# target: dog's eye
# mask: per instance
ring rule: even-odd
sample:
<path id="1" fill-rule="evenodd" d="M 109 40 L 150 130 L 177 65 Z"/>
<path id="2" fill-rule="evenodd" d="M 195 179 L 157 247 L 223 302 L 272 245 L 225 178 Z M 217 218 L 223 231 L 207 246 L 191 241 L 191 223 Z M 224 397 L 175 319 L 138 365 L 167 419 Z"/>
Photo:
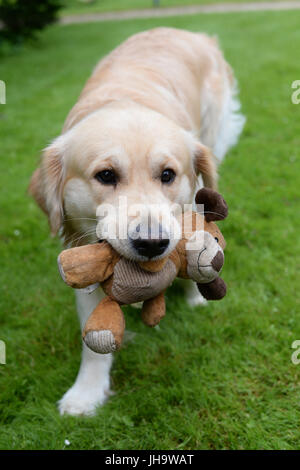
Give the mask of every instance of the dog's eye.
<path id="1" fill-rule="evenodd" d="M 216 236 L 215 238 L 215 239 L 218 244 L 219 240 Z"/>
<path id="2" fill-rule="evenodd" d="M 116 173 L 112 170 L 106 169 L 96 173 L 95 177 L 100 183 L 108 185 L 113 185 L 117 184 L 117 177 Z"/>
<path id="3" fill-rule="evenodd" d="M 169 183 L 173 182 L 176 176 L 175 172 L 171 169 L 166 169 L 162 172 L 161 177 L 161 182 L 164 183 Z"/>

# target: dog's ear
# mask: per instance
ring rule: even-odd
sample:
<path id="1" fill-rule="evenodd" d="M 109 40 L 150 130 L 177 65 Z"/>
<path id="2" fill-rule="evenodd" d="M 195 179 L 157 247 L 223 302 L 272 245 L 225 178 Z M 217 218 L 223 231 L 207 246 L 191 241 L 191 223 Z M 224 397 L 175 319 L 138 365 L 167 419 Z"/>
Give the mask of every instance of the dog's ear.
<path id="1" fill-rule="evenodd" d="M 202 176 L 203 182 L 205 187 L 211 188 L 213 189 L 217 189 L 217 179 L 216 160 L 213 154 L 209 148 L 197 141 L 194 153 L 194 165 L 195 171 L 198 176 L 199 172 Z"/>
<path id="2" fill-rule="evenodd" d="M 222 220 L 226 218 L 228 214 L 228 207 L 226 202 L 222 196 L 216 191 L 212 189 L 208 188 L 202 188 L 196 193 L 195 200 L 196 204 L 204 204 L 204 211 L 205 221 L 209 222 L 217 220 Z"/>
<path id="3" fill-rule="evenodd" d="M 29 192 L 34 198 L 41 209 L 48 215 L 51 233 L 55 235 L 61 226 L 63 221 L 63 212 L 62 193 L 64 177 L 63 160 L 62 151 L 59 138 L 43 151 L 42 160 L 39 168 L 33 173 L 29 187 Z"/>

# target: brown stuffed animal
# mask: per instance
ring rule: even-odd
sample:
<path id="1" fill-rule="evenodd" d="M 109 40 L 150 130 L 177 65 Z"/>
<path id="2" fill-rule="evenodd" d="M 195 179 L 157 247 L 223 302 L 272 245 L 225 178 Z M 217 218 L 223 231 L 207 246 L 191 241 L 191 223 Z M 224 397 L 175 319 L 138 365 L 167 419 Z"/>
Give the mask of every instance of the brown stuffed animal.
<path id="1" fill-rule="evenodd" d="M 164 292 L 177 276 L 186 279 L 193 279 L 197 284 L 199 290 L 204 297 L 209 300 L 217 300 L 223 298 L 226 293 L 226 283 L 218 276 L 224 262 L 224 255 L 225 241 L 218 227 L 211 221 L 224 219 L 228 212 L 226 202 L 217 192 L 207 188 L 203 188 L 196 194 L 196 204 L 204 204 L 204 215 L 196 212 L 188 212 L 181 214 L 182 238 L 169 256 L 163 259 L 140 262 L 128 260 L 121 256 L 105 241 L 95 244 L 67 249 L 60 254 L 58 260 L 59 269 L 63 279 L 70 287 L 77 288 L 98 287 L 100 283 L 106 295 L 99 303 L 90 316 L 85 325 L 83 332 L 83 339 L 89 348 L 98 353 L 109 353 L 120 348 L 125 328 L 124 316 L 120 306 L 143 301 L 142 316 L 144 323 L 150 326 L 156 326 L 165 314 L 165 305 Z M 202 231 L 201 245 L 197 247 L 196 236 Z"/>

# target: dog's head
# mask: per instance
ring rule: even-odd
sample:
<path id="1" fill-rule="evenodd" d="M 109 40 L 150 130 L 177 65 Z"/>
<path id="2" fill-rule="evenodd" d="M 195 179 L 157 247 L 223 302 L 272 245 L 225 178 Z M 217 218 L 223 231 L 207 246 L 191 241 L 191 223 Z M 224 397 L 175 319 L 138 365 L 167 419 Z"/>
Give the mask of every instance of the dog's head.
<path id="1" fill-rule="evenodd" d="M 33 175 L 30 186 L 30 191 L 49 218 L 50 224 L 53 234 L 62 228 L 65 234 L 65 241 L 70 244 L 83 244 L 106 238 L 121 255 L 140 261 L 165 256 L 173 250 L 178 240 L 175 235 L 178 225 L 175 212 L 185 204 L 189 204 L 193 196 L 198 174 L 201 174 L 205 186 L 214 187 L 216 183 L 216 172 L 213 158 L 209 149 L 197 141 L 194 136 L 160 114 L 138 105 L 128 103 L 112 103 L 91 114 L 55 140 L 43 153 L 41 165 Z"/>

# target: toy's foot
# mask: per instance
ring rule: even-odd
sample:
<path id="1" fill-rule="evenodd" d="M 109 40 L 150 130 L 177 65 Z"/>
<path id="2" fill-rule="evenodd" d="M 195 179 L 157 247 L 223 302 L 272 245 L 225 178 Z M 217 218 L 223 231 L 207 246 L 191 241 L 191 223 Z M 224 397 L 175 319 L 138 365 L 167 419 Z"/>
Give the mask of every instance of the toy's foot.
<path id="1" fill-rule="evenodd" d="M 97 353 L 105 354 L 116 351 L 121 346 L 117 342 L 114 336 L 110 330 L 103 330 L 99 331 L 89 331 L 83 338 L 86 345 L 93 351 Z"/>
<path id="2" fill-rule="evenodd" d="M 123 313 L 118 303 L 108 297 L 104 297 L 92 312 L 87 321 L 84 327 L 82 336 L 85 343 L 91 350 L 97 353 L 106 354 L 116 351 L 121 347 L 125 326 L 125 321 Z"/>
<path id="3" fill-rule="evenodd" d="M 150 327 L 154 327 L 159 324 L 160 320 L 165 316 L 166 310 L 164 292 L 162 292 L 155 297 L 145 301 L 143 305 L 141 316 L 144 323 Z"/>

